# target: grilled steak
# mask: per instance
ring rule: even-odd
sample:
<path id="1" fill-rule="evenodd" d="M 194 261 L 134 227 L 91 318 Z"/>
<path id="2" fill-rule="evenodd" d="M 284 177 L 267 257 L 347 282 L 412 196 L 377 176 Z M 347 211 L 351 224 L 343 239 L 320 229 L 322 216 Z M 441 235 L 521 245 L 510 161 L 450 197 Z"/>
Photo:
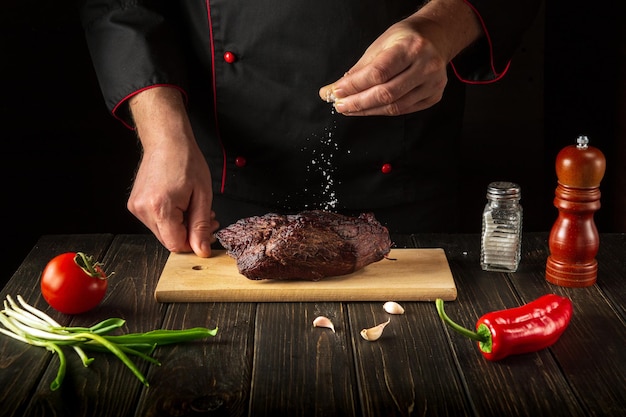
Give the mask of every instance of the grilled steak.
<path id="1" fill-rule="evenodd" d="M 229 255 L 236 259 L 239 272 L 250 279 L 296 279 L 317 281 L 324 277 L 349 274 L 383 258 L 390 250 L 391 242 L 388 230 L 377 221 L 371 213 L 365 213 L 357 217 L 350 217 L 326 211 L 314 210 L 292 215 L 269 214 L 245 218 L 217 232 L 216 236 Z"/>

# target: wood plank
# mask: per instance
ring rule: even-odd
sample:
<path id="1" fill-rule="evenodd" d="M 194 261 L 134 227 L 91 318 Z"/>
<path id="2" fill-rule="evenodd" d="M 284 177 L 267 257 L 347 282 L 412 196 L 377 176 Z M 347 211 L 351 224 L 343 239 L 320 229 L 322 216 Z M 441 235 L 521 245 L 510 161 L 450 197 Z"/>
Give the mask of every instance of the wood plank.
<path id="1" fill-rule="evenodd" d="M 239 273 L 234 259 L 227 255 L 226 251 L 217 251 L 209 258 L 200 258 L 192 254 L 171 254 L 163 270 L 155 294 L 156 299 L 161 302 L 244 301 L 248 302 L 327 301 L 370 301 L 391 299 L 420 301 L 433 300 L 438 297 L 450 300 L 456 299 L 456 287 L 446 259 L 445 252 L 441 248 L 415 249 L 403 249 L 395 248 L 388 255 L 395 260 L 383 259 L 349 275 L 325 278 L 317 282 L 296 280 L 250 280 Z"/>
<path id="2" fill-rule="evenodd" d="M 625 322 L 626 320 L 626 286 L 624 282 L 626 278 L 626 233 L 614 233 L 612 234 L 602 234 L 600 240 L 600 249 L 597 257 L 598 265 L 598 275 L 597 286 L 610 301 Z"/>
<path id="3" fill-rule="evenodd" d="M 480 353 L 475 343 L 446 327 L 442 324 L 441 330 L 448 334 L 458 370 L 477 415 L 497 416 L 512 415 L 555 415 L 582 416 L 586 414 L 580 407 L 575 393 L 570 387 L 550 349 L 534 353 L 512 356 L 496 362 L 487 361 Z M 534 281 L 540 280 L 538 263 L 530 258 L 535 255 L 537 248 L 536 242 L 525 237 L 522 245 L 523 255 L 519 270 L 513 274 L 482 271 L 479 264 L 480 240 L 476 235 L 455 235 L 454 240 L 444 236 L 417 237 L 416 245 L 440 245 L 446 249 L 450 266 L 461 291 L 456 302 L 446 303 L 446 313 L 461 326 L 473 329 L 478 318 L 487 312 L 515 307 L 531 300 L 519 297 L 510 279 L 518 280 L 521 286 L 530 285 Z"/>
<path id="4" fill-rule="evenodd" d="M 389 315 L 382 309 L 382 303 L 349 303 L 350 333 L 354 346 L 357 376 L 359 381 L 362 416 L 457 416 L 472 415 L 472 410 L 457 371 L 445 333 L 441 328 L 441 323 L 434 309 L 434 303 L 402 302 L 406 314 L 400 315 Z M 384 330 L 382 337 L 376 341 L 366 341 L 360 335 L 360 330 L 386 321 L 391 320 Z"/>
<path id="5" fill-rule="evenodd" d="M 561 288 L 545 282 L 546 234 L 524 234 L 522 262 L 518 273 L 506 274 L 481 271 L 478 261 L 479 241 L 476 235 L 415 235 L 414 246 L 443 248 L 460 293 L 456 301 L 445 303 L 449 316 L 469 328 L 482 313 L 523 304 L 549 291 L 569 296 L 575 303 L 575 314 L 569 329 L 553 347 L 540 352 L 511 357 L 495 363 L 484 360 L 473 343 L 447 328 L 438 318 L 433 303 L 402 302 L 408 313 L 393 317 L 381 340 L 371 343 L 359 338 L 359 329 L 386 319 L 381 302 L 255 303 L 157 303 L 153 297 L 157 280 L 170 254 L 152 237 L 118 236 L 106 253 L 111 235 L 43 237 L 23 264 L 0 294 L 21 294 L 65 324 L 89 324 L 111 316 L 132 317 L 124 331 L 144 331 L 159 327 L 178 328 L 202 325 L 221 327 L 216 338 L 158 349 L 155 354 L 164 364 L 157 368 L 138 361 L 152 385 L 146 390 L 117 359 L 98 355 L 90 368 L 83 368 L 76 357 L 68 353 L 68 374 L 61 390 L 51 393 L 48 386 L 56 371 L 57 359 L 48 352 L 0 336 L 0 401 L 4 415 L 114 415 L 118 416 L 215 414 L 235 416 L 260 415 L 409 415 L 462 415 L 517 415 L 620 416 L 626 414 L 626 370 L 623 278 L 626 274 L 623 252 L 624 235 L 603 236 L 599 255 L 600 271 L 597 285 L 584 289 Z M 80 249 L 96 255 L 116 272 L 110 292 L 101 307 L 85 315 L 67 316 L 49 310 L 35 284 L 44 265 L 58 248 Z M 332 317 L 338 332 L 312 327 L 312 320 L 318 313 Z"/>
<path id="6" fill-rule="evenodd" d="M 50 308 L 43 298 L 38 284 L 40 275 L 47 262 L 55 256 L 64 252 L 81 250 L 94 256 L 99 259 L 112 240 L 113 235 L 69 235 L 65 236 L 42 236 L 6 285 L 0 293 L 3 301 L 10 294 L 15 300 L 19 293 L 28 303 L 45 312 L 64 325 L 70 324 L 71 317 L 57 312 Z M 48 366 L 56 372 L 58 364 L 58 358 L 45 349 L 28 345 L 5 336 L 0 335 L 0 396 L 0 402 L 4 415 L 24 415 L 23 411 L 41 375 Z M 43 378 L 42 383 L 49 395 L 49 385 L 54 376 L 50 379 Z"/>
<path id="7" fill-rule="evenodd" d="M 350 329 L 345 325 L 347 321 L 346 312 L 342 304 L 336 303 L 260 303 L 257 311 L 250 410 L 250 416 L 343 416 L 348 417 L 357 415 L 358 399 L 354 376 Z M 319 315 L 328 316 L 335 324 L 335 332 L 325 328 L 313 327 L 312 322 Z"/>
<path id="8" fill-rule="evenodd" d="M 528 244 L 533 250 L 526 259 L 536 264 L 531 273 L 513 276 L 512 281 L 524 301 L 529 301 L 549 292 L 554 293 L 570 298 L 574 305 L 574 314 L 568 328 L 551 350 L 574 393 L 594 393 L 577 400 L 582 402 L 588 416 L 626 416 L 626 334 L 626 324 L 619 312 L 623 307 L 623 299 L 618 300 L 622 305 L 618 308 L 609 301 L 618 298 L 623 289 L 626 265 L 622 254 L 611 253 L 611 256 L 605 256 L 605 250 L 610 252 L 616 247 L 610 244 L 611 238 L 606 238 L 599 254 L 600 262 L 598 281 L 596 285 L 584 288 L 570 288 L 553 285 L 545 280 L 544 266 L 549 252 L 546 240 L 539 237 Z M 611 294 L 610 290 L 617 290 L 617 294 Z M 605 291 L 609 291 L 609 296 L 605 295 Z M 618 242 L 622 237 L 616 236 Z"/>
<path id="9" fill-rule="evenodd" d="M 99 307 L 87 313 L 73 316 L 70 324 L 76 326 L 87 326 L 110 317 L 128 319 L 120 333 L 143 332 L 159 328 L 162 324 L 166 306 L 155 302 L 152 296 L 156 283 L 156 279 L 166 260 L 168 253 L 156 239 L 142 235 L 117 235 L 102 260 L 107 271 L 116 273 L 110 278 L 107 295 Z M 110 353 L 91 353 L 95 359 L 89 367 L 83 367 L 78 358 L 71 352 L 67 352 L 68 369 L 65 381 L 59 390 L 51 392 L 48 384 L 54 377 L 57 368 L 50 365 L 42 377 L 41 384 L 37 387 L 25 415 L 64 415 L 93 417 L 102 416 L 134 416 L 137 399 L 144 387 L 141 383 L 122 362 Z M 149 367 L 147 362 L 134 358 L 134 361 L 145 376 Z"/>
<path id="10" fill-rule="evenodd" d="M 156 367 L 152 367 L 147 376 L 151 382 L 150 389 L 143 390 L 136 416 L 173 416 L 196 415 L 247 416 L 252 368 L 252 353 L 254 342 L 254 320 L 257 305 L 250 303 L 178 303 L 169 305 L 164 328 L 171 329 L 181 329 L 199 326 L 211 328 L 219 327 L 217 335 L 204 340 L 158 348 L 154 355 L 163 365 Z"/>

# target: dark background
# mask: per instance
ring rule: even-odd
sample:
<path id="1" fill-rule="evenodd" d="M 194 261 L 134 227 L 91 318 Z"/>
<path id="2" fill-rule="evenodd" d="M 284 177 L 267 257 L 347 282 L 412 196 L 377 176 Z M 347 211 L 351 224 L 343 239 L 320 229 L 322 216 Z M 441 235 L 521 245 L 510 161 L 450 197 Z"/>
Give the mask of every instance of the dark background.
<path id="1" fill-rule="evenodd" d="M 0 74 L 2 93 L 0 120 L 3 149 L 1 153 L 0 174 L 3 182 L 0 218 L 3 224 L 4 253 L 0 261 L 0 284 L 8 280 L 40 235 L 107 232 L 114 233 L 147 233 L 146 229 L 126 210 L 126 202 L 140 150 L 133 133 L 122 126 L 105 109 L 79 24 L 75 2 L 13 1 L 4 2 L 0 23 Z M 626 35 L 618 20 L 626 16 L 624 2 L 616 0 L 597 6 L 581 1 L 550 0 L 546 5 L 513 61 L 509 75 L 497 84 L 469 88 L 466 130 L 463 147 L 465 180 L 463 195 L 465 218 L 462 232 L 479 232 L 487 184 L 494 180 L 511 180 L 521 184 L 525 231 L 548 231 L 558 214 L 552 203 L 556 181 L 554 162 L 560 148 L 574 143 L 579 134 L 589 135 L 592 144 L 604 152 L 607 159 L 607 172 L 602 183 L 602 207 L 595 217 L 599 232 L 626 231 L 625 174 L 626 104 Z"/>

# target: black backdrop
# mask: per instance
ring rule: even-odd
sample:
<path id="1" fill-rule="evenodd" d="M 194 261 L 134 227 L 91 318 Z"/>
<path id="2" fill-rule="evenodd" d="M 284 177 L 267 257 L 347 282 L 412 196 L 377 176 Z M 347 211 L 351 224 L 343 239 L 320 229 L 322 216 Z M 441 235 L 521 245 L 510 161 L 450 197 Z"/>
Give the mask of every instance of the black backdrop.
<path id="1" fill-rule="evenodd" d="M 41 235 L 77 233 L 143 233 L 147 230 L 127 212 L 125 204 L 139 152 L 134 134 L 111 117 L 104 107 L 83 38 L 75 2 L 25 2 L 12 0 L 4 3 L 0 21 L 0 77 L 1 81 L 0 122 L 3 147 L 0 166 L 3 183 L 0 217 L 3 224 L 4 253 L 0 262 L 0 284 L 6 281 Z M 619 185 L 622 174 L 616 170 L 626 163 L 615 138 L 620 134 L 618 109 L 624 110 L 625 87 L 622 79 L 625 36 L 617 21 L 624 17 L 624 2 L 618 1 L 600 6 L 577 1 L 551 0 L 516 59 L 509 78 L 497 86 L 470 92 L 470 103 L 491 100 L 490 129 L 484 126 L 485 112 L 468 112 L 467 148 L 467 218 L 462 231 L 478 232 L 486 184 L 492 179 L 510 179 L 522 183 L 526 230 L 548 230 L 557 215 L 551 201 L 556 184 L 553 169 L 555 155 L 563 146 L 573 143 L 578 134 L 587 134 L 607 155 L 609 169 L 602 185 L 603 205 L 595 220 L 600 231 L 624 231 L 624 206 L 617 203 L 624 191 Z M 517 160 L 500 166 L 489 163 L 498 160 L 496 153 L 515 148 L 520 150 Z"/>

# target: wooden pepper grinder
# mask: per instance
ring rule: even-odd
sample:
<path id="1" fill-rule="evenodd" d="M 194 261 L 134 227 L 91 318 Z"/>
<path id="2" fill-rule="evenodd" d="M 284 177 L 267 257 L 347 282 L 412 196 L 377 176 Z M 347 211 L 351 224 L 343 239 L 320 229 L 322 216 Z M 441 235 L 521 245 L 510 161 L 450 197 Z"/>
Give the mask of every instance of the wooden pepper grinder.
<path id="1" fill-rule="evenodd" d="M 598 149 L 588 145 L 589 139 L 585 136 L 579 136 L 576 145 L 571 145 L 562 149 L 556 157 L 556 171 L 558 182 L 555 192 L 554 206 L 559 210 L 559 215 L 551 230 L 549 237 L 549 255 L 546 266 L 546 280 L 557 285 L 569 287 L 584 287 L 593 285 L 596 281 L 598 266 L 596 257 L 599 246 L 599 235 L 593 218 L 594 214 L 600 207 L 600 194 L 599 186 L 605 172 L 606 162 L 603 153 Z"/>

